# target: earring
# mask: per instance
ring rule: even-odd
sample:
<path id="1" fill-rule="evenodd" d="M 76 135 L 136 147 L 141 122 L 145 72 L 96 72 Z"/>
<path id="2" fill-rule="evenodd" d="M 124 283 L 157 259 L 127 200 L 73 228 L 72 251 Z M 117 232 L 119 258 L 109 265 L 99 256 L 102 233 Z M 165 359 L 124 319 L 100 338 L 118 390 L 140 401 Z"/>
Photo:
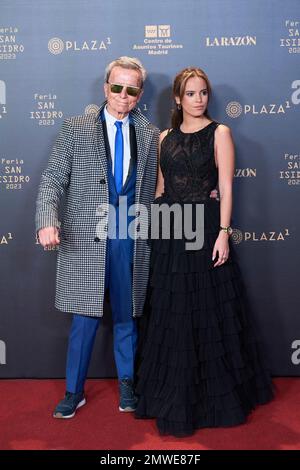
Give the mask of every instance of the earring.
<path id="1" fill-rule="evenodd" d="M 178 104 L 177 107 L 177 108 L 180 112 L 181 108 L 181 104 Z"/>

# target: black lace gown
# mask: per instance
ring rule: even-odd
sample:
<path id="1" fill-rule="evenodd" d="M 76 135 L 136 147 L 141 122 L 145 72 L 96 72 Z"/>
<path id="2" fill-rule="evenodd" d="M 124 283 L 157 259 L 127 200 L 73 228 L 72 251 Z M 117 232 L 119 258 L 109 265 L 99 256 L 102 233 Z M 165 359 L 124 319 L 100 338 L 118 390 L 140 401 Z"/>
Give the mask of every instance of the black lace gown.
<path id="1" fill-rule="evenodd" d="M 138 356 L 136 392 L 139 398 L 136 418 L 156 418 L 160 433 L 181 436 L 192 434 L 195 429 L 205 427 L 232 426 L 245 422 L 247 416 L 256 405 L 268 402 L 272 396 L 271 376 L 264 370 L 258 350 L 258 345 L 246 312 L 240 273 L 231 249 L 229 259 L 224 265 L 214 268 L 212 258 L 213 247 L 219 232 L 220 218 L 220 202 L 209 197 L 211 190 L 217 186 L 218 174 L 214 157 L 214 133 L 218 124 L 214 122 L 196 133 L 184 133 L 177 129 L 172 130 L 162 141 L 160 162 L 165 184 L 164 194 L 155 200 L 154 204 L 192 203 L 193 207 L 198 203 L 204 204 L 204 247 L 198 251 L 186 250 L 184 237 L 152 240 L 151 271 L 148 298 L 142 323 Z M 171 227 L 175 223 L 171 217 Z"/>

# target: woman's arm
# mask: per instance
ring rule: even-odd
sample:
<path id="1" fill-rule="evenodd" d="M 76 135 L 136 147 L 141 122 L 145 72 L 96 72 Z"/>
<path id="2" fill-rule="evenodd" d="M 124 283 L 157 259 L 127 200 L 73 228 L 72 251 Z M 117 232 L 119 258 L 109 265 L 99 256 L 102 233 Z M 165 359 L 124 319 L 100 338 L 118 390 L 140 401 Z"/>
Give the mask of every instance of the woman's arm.
<path id="1" fill-rule="evenodd" d="M 159 143 L 158 162 L 158 171 L 156 189 L 155 194 L 155 198 L 159 197 L 163 194 L 164 190 L 164 180 L 160 166 L 160 156 L 161 144 L 164 138 L 168 133 L 168 129 L 166 130 L 165 130 L 160 134 Z"/>
<path id="2" fill-rule="evenodd" d="M 234 172 L 234 145 L 231 133 L 230 128 L 224 125 L 219 125 L 215 132 L 215 156 L 219 174 L 220 209 L 220 226 L 225 227 L 231 226 L 230 225 L 232 210 L 232 188 Z M 229 254 L 228 237 L 229 236 L 225 231 L 220 231 L 218 238 L 217 238 L 213 252 L 213 261 L 218 253 L 218 260 L 214 266 L 218 266 L 226 262 Z"/>

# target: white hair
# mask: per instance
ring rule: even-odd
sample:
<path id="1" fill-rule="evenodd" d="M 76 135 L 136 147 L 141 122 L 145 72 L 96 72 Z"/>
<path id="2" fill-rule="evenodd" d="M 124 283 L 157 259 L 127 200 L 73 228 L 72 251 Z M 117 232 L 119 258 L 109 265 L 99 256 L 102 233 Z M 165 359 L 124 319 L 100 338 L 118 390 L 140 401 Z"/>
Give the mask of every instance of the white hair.
<path id="1" fill-rule="evenodd" d="M 109 77 L 111 72 L 114 67 L 121 67 L 125 69 L 129 69 L 138 71 L 140 74 L 141 80 L 141 84 L 140 86 L 142 87 L 147 75 L 146 69 L 143 66 L 139 59 L 126 56 L 122 56 L 117 59 L 109 63 L 106 67 L 105 72 L 105 76 L 104 78 L 106 83 L 108 83 Z"/>

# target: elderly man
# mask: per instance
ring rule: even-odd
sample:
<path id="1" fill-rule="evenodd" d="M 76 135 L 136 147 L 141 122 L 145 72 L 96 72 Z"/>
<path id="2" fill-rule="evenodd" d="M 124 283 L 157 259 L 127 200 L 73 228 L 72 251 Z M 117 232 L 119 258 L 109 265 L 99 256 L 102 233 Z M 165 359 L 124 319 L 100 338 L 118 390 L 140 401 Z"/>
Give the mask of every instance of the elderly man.
<path id="1" fill-rule="evenodd" d="M 102 317 L 105 291 L 109 291 L 109 295 L 114 326 L 114 352 L 119 382 L 120 398 L 119 411 L 135 411 L 136 399 L 133 388 L 134 363 L 137 339 L 136 322 L 135 317 L 142 315 L 148 278 L 150 250 L 146 240 L 141 237 L 120 237 L 118 228 L 111 230 L 113 221 L 109 214 L 115 212 L 118 222 L 119 206 L 127 197 L 127 207 L 136 204 L 135 217 L 126 216 L 127 227 L 136 216 L 136 223 L 140 215 L 137 207 L 141 204 L 150 210 L 150 205 L 154 198 L 157 172 L 157 155 L 159 132 L 136 107 L 142 95 L 146 72 L 139 60 L 127 57 L 121 57 L 108 65 L 106 69 L 104 89 L 106 100 L 97 115 L 73 117 L 65 121 L 54 147 L 47 167 L 42 176 L 37 201 L 36 226 L 40 242 L 45 247 L 59 244 L 57 271 L 56 300 L 55 304 L 58 309 L 73 314 L 67 357 L 65 398 L 56 406 L 53 416 L 57 418 L 72 418 L 78 408 L 86 403 L 84 386 L 96 332 Z M 63 195 L 66 203 L 60 223 L 58 213 Z M 116 237 L 110 237 L 110 232 L 116 232 Z"/>

